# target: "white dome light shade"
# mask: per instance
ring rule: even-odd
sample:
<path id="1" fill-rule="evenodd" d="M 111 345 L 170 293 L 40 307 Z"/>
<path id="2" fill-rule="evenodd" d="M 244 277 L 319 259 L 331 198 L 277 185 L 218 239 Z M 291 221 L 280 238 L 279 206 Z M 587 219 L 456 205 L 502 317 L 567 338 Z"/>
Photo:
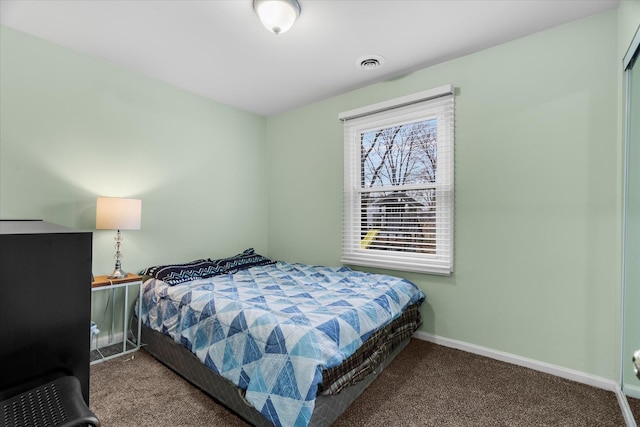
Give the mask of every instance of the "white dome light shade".
<path id="1" fill-rule="evenodd" d="M 253 5 L 255 11 L 265 28 L 277 35 L 288 31 L 293 25 L 300 14 L 301 9 L 297 0 L 254 0 Z"/>

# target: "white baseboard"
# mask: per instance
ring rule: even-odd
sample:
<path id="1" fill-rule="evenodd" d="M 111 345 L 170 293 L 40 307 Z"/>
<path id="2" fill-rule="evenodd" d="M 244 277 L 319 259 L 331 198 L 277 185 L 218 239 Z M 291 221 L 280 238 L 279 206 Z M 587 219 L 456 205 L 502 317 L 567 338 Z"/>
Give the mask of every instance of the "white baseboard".
<path id="1" fill-rule="evenodd" d="M 414 333 L 413 337 L 440 345 L 487 357 L 553 375 L 602 389 L 614 392 L 626 423 L 627 427 L 636 427 L 636 424 L 625 397 L 621 390 L 620 385 L 615 381 L 602 377 L 528 358 L 457 340 L 446 338 L 420 331 Z M 627 394 L 637 392 L 625 387 Z M 640 394 L 640 388 L 636 391 Z"/>
<path id="2" fill-rule="evenodd" d="M 465 351 L 498 360 L 528 368 L 585 384 L 610 391 L 615 391 L 621 388 L 615 381 L 605 378 L 536 360 L 464 342 L 434 335 L 417 330 L 413 337 L 440 345 Z"/>

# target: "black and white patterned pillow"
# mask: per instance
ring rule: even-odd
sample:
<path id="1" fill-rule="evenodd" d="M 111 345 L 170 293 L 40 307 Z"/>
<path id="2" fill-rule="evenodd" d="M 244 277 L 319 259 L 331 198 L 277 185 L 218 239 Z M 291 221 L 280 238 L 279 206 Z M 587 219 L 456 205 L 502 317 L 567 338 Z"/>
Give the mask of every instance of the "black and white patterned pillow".
<path id="1" fill-rule="evenodd" d="M 214 260 L 209 260 L 217 266 L 221 268 L 224 274 L 235 273 L 235 272 L 257 266 L 267 265 L 276 263 L 276 262 L 256 253 L 253 248 L 249 248 L 241 253 L 231 257 Z"/>
<path id="2" fill-rule="evenodd" d="M 161 280 L 171 286 L 192 280 L 211 277 L 224 272 L 221 267 L 206 259 L 200 259 L 184 264 L 174 264 L 154 266 L 148 268 L 140 272 L 141 275 L 147 275 L 155 278 Z"/>

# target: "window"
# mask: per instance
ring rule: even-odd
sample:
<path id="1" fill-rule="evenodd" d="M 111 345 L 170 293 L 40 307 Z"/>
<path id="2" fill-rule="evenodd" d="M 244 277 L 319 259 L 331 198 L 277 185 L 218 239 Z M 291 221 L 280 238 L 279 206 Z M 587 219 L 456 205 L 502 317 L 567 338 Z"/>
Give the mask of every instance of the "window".
<path id="1" fill-rule="evenodd" d="M 447 85 L 442 87 L 382 103 L 342 113 L 338 117 L 344 121 L 344 190 L 343 263 L 408 271 L 448 275 L 453 271 L 454 105 L 453 86 Z"/>

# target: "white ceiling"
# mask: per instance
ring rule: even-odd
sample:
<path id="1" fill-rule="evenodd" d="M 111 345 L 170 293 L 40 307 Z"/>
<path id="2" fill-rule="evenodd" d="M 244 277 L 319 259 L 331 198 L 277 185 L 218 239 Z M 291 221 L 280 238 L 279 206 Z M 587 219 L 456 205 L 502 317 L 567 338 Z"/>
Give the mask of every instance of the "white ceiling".
<path id="1" fill-rule="evenodd" d="M 277 36 L 264 29 L 253 11 L 252 0 L 61 0 L 50 1 L 0 0 L 0 23 L 83 53 L 100 58 L 203 96 L 264 116 L 276 114 L 376 82 L 391 78 L 571 21 L 617 7 L 620 0 L 301 0 L 301 17 L 289 32 Z M 384 67 L 374 70 L 362 70 L 355 66 L 358 58 L 373 54 L 385 57 Z"/>

